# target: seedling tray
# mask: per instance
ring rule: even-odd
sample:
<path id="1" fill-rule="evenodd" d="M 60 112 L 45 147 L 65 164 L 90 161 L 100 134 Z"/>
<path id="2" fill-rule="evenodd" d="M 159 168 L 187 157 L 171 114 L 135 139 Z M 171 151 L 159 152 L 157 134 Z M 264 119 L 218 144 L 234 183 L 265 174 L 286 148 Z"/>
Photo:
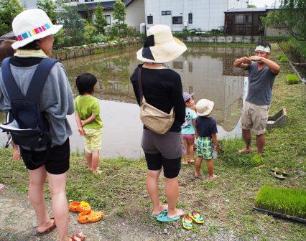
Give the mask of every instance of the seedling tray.
<path id="1" fill-rule="evenodd" d="M 277 212 L 268 210 L 266 209 L 255 207 L 252 209 L 255 210 L 259 212 L 267 214 L 274 217 L 288 220 L 294 222 L 302 223 L 306 225 L 306 219 L 304 218 L 299 217 L 295 216 L 292 216 Z"/>

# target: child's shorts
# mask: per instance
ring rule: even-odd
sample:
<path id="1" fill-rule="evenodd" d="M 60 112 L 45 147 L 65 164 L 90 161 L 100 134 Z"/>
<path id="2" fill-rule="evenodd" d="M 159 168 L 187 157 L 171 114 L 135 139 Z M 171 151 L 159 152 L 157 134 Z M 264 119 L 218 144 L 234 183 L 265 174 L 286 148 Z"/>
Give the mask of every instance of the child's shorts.
<path id="1" fill-rule="evenodd" d="M 85 128 L 84 130 L 86 134 L 85 137 L 85 146 L 84 148 L 86 153 L 92 153 L 93 151 L 97 151 L 101 150 L 102 144 L 102 136 L 101 129 L 91 129 Z"/>
<path id="2" fill-rule="evenodd" d="M 194 143 L 194 139 L 195 135 L 193 134 L 182 134 L 182 139 L 189 145 L 193 145 Z"/>
<path id="3" fill-rule="evenodd" d="M 196 140 L 196 155 L 199 157 L 201 157 L 206 160 L 210 160 L 213 159 L 213 148 L 211 138 L 207 137 L 198 137 Z"/>

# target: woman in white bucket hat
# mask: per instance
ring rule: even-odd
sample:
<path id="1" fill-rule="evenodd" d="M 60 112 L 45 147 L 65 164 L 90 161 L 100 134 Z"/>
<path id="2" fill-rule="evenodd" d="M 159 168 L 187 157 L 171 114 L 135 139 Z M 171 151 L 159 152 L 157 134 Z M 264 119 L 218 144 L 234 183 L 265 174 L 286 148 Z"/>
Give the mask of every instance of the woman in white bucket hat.
<path id="1" fill-rule="evenodd" d="M 49 144 L 39 149 L 31 148 L 29 149 L 21 145 L 20 148 L 21 155 L 29 174 L 29 199 L 35 211 L 37 222 L 35 229 L 36 235 L 44 235 L 57 228 L 59 239 L 61 241 L 74 240 L 84 240 L 85 236 L 81 233 L 68 237 L 68 206 L 65 189 L 66 185 L 66 173 L 69 168 L 69 158 L 70 154 L 69 137 L 72 133 L 71 129 L 65 116 L 73 113 L 73 97 L 71 89 L 66 73 L 62 64 L 49 58 L 52 52 L 54 39 L 53 34 L 55 34 L 63 27 L 60 25 L 54 25 L 44 11 L 39 9 L 30 9 L 22 12 L 15 17 L 12 23 L 13 32 L 16 37 L 16 41 L 12 46 L 16 51 L 15 56 L 9 59 L 5 59 L 2 64 L 0 74 L 0 109 L 6 111 L 11 111 L 11 95 L 8 95 L 6 90 L 7 77 L 4 73 L 9 73 L 9 69 L 20 91 L 25 96 L 33 77 L 41 62 L 44 63 L 52 61 L 53 65 L 48 69 L 49 72 L 42 88 L 39 103 L 37 103 L 41 112 L 46 119 L 49 126 L 49 133 L 51 137 Z M 49 188 L 51 192 L 53 219 L 48 214 L 43 191 L 46 178 L 48 179 Z"/>
<path id="2" fill-rule="evenodd" d="M 166 67 L 162 64 L 171 61 L 178 57 L 187 49 L 184 43 L 173 37 L 169 26 L 163 25 L 155 25 L 148 29 L 147 36 L 143 47 L 137 53 L 137 59 L 145 63 L 139 65 L 135 70 L 131 78 L 135 94 L 138 104 L 141 104 L 140 89 L 142 91 L 147 103 L 166 113 L 170 113 L 174 109 L 175 117 L 174 122 L 170 129 L 164 134 L 158 134 L 144 126 L 142 141 L 142 147 L 144 151 L 148 169 L 146 182 L 147 184 L 147 190 L 150 196 L 153 206 L 152 215 L 156 217 L 158 221 L 165 222 L 177 221 L 184 211 L 176 208 L 179 194 L 178 176 L 181 166 L 181 160 L 182 152 L 181 147 L 180 132 L 185 116 L 185 105 L 182 93 L 182 86 L 181 79 L 178 73 Z M 162 205 L 159 200 L 158 187 L 158 181 L 160 174 L 162 168 L 163 168 L 165 179 L 165 189 L 167 200 L 167 204 Z"/>

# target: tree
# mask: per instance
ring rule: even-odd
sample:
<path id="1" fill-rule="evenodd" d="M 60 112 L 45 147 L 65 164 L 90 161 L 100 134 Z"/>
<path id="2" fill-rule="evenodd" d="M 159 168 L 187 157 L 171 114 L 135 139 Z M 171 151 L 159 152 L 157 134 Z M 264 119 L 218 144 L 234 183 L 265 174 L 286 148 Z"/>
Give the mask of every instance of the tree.
<path id="1" fill-rule="evenodd" d="M 120 24 L 124 24 L 126 14 L 125 5 L 121 0 L 116 0 L 115 5 L 114 3 L 113 15 L 115 20 L 117 20 L 117 23 Z"/>
<path id="2" fill-rule="evenodd" d="M 59 18 L 59 20 L 63 25 L 65 36 L 66 42 L 65 40 L 65 45 L 76 45 L 83 44 L 84 40 L 84 21 L 78 13 L 76 7 L 67 6 L 63 6 L 63 7 L 62 11 L 58 14 Z"/>
<path id="3" fill-rule="evenodd" d="M 55 23 L 57 22 L 56 9 L 56 5 L 53 0 L 39 0 L 37 3 L 37 7 L 45 11 L 53 23 Z"/>
<path id="4" fill-rule="evenodd" d="M 19 1 L 20 0 L 9 0 L 3 1 L 5 0 L 0 0 L 0 35 L 2 35 L 6 33 L 11 31 L 11 24 L 15 16 L 19 14 L 19 13 L 23 11 L 23 9 Z"/>
<path id="5" fill-rule="evenodd" d="M 105 33 L 105 27 L 107 26 L 107 22 L 105 17 L 103 13 L 103 8 L 102 6 L 98 6 L 95 11 L 95 18 L 94 25 L 96 28 L 98 32 L 98 33 L 103 34 Z"/>
<path id="6" fill-rule="evenodd" d="M 266 26 L 279 26 L 286 27 L 295 38 L 302 40 L 306 40 L 306 0 L 282 0 L 281 3 L 280 9 L 275 11 L 270 12 L 263 20 Z"/>
<path id="7" fill-rule="evenodd" d="M 122 36 L 126 35 L 127 26 L 125 23 L 125 19 L 126 13 L 125 4 L 120 0 L 116 0 L 113 11 L 113 16 L 116 21 L 115 25 L 112 28 L 112 32 L 118 34 L 116 35 Z"/>

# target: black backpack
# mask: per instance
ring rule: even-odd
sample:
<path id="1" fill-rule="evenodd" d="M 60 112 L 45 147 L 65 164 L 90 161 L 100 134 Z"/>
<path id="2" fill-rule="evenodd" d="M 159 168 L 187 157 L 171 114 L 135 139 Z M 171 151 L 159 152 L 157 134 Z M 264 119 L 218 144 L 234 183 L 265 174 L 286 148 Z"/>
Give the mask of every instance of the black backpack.
<path id="1" fill-rule="evenodd" d="M 0 126 L 3 131 L 10 133 L 15 144 L 22 146 L 28 149 L 45 149 L 51 145 L 51 138 L 49 132 L 49 125 L 44 113 L 40 111 L 40 97 L 47 78 L 51 69 L 57 61 L 56 59 L 44 58 L 39 64 L 33 76 L 25 96 L 22 93 L 17 85 L 10 68 L 10 57 L 3 60 L 1 67 L 3 79 L 8 96 L 11 104 L 11 108 L 9 112 L 9 122 Z"/>

